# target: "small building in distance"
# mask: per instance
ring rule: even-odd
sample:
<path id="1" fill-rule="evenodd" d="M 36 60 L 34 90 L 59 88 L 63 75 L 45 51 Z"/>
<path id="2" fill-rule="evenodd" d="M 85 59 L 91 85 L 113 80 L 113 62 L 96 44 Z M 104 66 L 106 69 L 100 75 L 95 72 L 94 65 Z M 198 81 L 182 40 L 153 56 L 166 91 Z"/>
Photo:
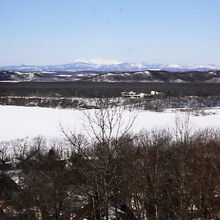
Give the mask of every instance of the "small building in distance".
<path id="1" fill-rule="evenodd" d="M 151 91 L 150 94 L 152 96 L 164 95 L 164 93 L 156 91 Z"/>
<path id="2" fill-rule="evenodd" d="M 151 91 L 150 93 L 146 93 L 140 92 L 142 93 L 137 93 L 132 91 L 128 92 L 123 91 L 122 93 L 121 91 L 121 96 L 123 97 L 138 98 L 150 97 L 155 96 L 159 96 L 164 95 L 164 93 L 156 91 Z"/>

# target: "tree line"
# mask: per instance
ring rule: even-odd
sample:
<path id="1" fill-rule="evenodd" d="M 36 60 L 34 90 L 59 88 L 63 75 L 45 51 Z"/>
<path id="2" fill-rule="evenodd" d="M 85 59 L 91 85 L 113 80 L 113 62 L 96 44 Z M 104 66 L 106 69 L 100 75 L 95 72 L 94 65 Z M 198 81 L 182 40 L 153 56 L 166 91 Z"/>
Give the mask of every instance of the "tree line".
<path id="1" fill-rule="evenodd" d="M 201 83 L 197 82 L 185 83 L 159 83 L 151 82 L 153 83 L 135 82 L 96 82 L 78 81 L 76 82 L 24 82 L 12 83 L 8 82 L 0 83 L 0 96 L 17 96 L 54 97 L 82 97 L 97 98 L 108 97 L 108 98 L 121 96 L 121 92 L 126 91 L 133 91 L 137 93 L 150 93 L 152 90 L 162 92 L 169 96 L 179 97 L 184 96 L 198 96 L 202 97 L 213 96 L 220 96 L 220 88 L 219 83 Z"/>

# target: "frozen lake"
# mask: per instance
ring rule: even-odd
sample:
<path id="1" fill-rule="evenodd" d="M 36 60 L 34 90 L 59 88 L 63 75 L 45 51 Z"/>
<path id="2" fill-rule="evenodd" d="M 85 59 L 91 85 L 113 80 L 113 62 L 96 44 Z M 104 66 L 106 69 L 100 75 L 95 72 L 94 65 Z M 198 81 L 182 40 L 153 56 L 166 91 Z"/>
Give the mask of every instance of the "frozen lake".
<path id="1" fill-rule="evenodd" d="M 85 121 L 85 111 L 93 112 L 95 110 L 81 110 L 59 109 L 32 107 L 4 106 L 0 106 L 0 141 L 7 141 L 13 139 L 28 137 L 34 137 L 40 135 L 45 136 L 49 138 L 60 137 L 63 135 L 60 128 L 60 124 L 66 129 L 68 129 L 77 133 L 85 133 L 85 129 L 87 125 Z M 172 128 L 175 127 L 175 122 L 177 117 L 184 121 L 188 117 L 189 113 L 177 111 L 176 113 L 173 109 L 169 109 L 164 112 L 139 111 L 129 111 L 127 110 L 122 114 L 125 122 L 136 115 L 136 118 L 131 131 L 137 132 L 143 129 L 147 130 L 152 129 Z M 197 116 L 190 114 L 189 119 L 191 127 L 195 130 L 209 127 L 210 128 L 220 128 L 220 108 L 214 108 L 205 110 L 203 111 L 208 114 L 206 116 L 200 114 Z"/>

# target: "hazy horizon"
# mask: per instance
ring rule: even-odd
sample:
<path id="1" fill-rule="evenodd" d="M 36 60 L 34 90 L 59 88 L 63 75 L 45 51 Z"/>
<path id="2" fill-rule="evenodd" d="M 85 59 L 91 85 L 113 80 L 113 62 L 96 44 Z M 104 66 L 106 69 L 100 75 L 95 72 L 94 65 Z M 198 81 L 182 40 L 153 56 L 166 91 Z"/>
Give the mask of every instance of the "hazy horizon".
<path id="1" fill-rule="evenodd" d="M 101 59 L 84 59 L 80 58 L 78 59 L 72 60 L 72 62 L 59 63 L 51 64 L 38 64 L 26 63 L 14 64 L 4 65 L 0 65 L 0 67 L 15 66 L 53 66 L 66 65 L 75 63 L 79 62 L 80 63 L 84 63 L 102 65 L 116 65 L 126 63 L 131 64 L 135 64 L 156 65 L 163 65 L 176 66 L 174 65 L 181 66 L 193 66 L 197 67 L 208 66 L 215 66 L 220 67 L 220 65 L 215 64 L 213 63 L 195 64 L 190 64 L 182 63 L 184 64 L 176 63 L 156 63 L 138 62 L 132 62 L 119 60 Z"/>

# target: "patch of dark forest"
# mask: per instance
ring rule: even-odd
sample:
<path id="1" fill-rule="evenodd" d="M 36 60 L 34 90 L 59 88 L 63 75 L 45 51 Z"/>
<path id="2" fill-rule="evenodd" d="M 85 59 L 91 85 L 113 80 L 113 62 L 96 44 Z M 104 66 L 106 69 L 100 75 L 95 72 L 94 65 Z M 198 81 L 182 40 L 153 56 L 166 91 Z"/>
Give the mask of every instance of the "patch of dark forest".
<path id="1" fill-rule="evenodd" d="M 111 105 L 117 106 L 123 104 L 124 107 L 146 110 L 157 111 L 162 111 L 168 108 L 181 108 L 196 109 L 203 108 L 220 107 L 220 96 L 214 96 L 202 97 L 194 96 L 172 97 L 166 97 L 158 97 L 136 98 L 119 98 L 121 99 L 116 98 L 110 99 Z M 13 105 L 18 106 L 41 107 L 58 108 L 81 109 L 91 109 L 98 108 L 96 104 L 98 100 L 96 99 L 77 98 L 59 97 L 20 97 L 4 96 L 0 98 L 0 105 Z"/>
<path id="2" fill-rule="evenodd" d="M 5 97 L 0 97 L 0 105 L 8 105 L 21 106 L 36 107 L 40 107 L 59 108 L 64 108 L 79 109 L 77 108 L 83 109 L 87 109 L 96 108 L 96 106 L 89 104 L 81 100 L 80 100 L 73 98 L 66 98 L 46 97 L 19 97 L 3 96 Z"/>
<path id="3" fill-rule="evenodd" d="M 38 96 L 47 97 L 86 97 L 90 98 L 109 97 L 120 97 L 122 91 L 133 91 L 139 93 L 144 92 L 149 94 L 152 90 L 162 92 L 167 96 L 174 96 L 178 97 L 183 96 L 220 96 L 220 83 L 151 83 L 129 82 L 96 82 L 78 81 L 76 82 L 19 82 L 15 83 L 5 82 L 0 83 L 0 96 L 33 96 L 40 97 Z"/>

